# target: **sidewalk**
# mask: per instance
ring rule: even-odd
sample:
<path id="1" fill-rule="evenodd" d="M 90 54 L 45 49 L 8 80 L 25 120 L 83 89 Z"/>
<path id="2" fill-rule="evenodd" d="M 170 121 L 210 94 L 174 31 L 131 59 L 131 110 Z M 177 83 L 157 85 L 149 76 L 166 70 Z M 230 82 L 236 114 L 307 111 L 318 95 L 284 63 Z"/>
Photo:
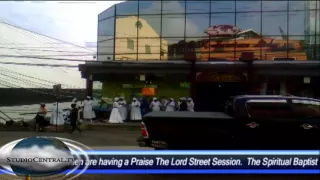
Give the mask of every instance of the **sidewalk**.
<path id="1" fill-rule="evenodd" d="M 71 139 L 84 144 L 90 147 L 107 147 L 124 146 L 128 147 L 129 146 L 138 147 L 136 140 L 140 135 L 140 129 L 135 130 L 131 130 L 112 128 L 114 129 L 107 129 L 103 131 L 84 131 L 81 135 L 76 131 L 72 134 L 61 132 L 62 133 L 50 132 L 41 132 L 27 131 L 23 132 L 19 131 L 0 131 L 0 146 L 1 146 L 15 140 L 28 137 L 37 136 L 51 136 L 64 138 Z"/>

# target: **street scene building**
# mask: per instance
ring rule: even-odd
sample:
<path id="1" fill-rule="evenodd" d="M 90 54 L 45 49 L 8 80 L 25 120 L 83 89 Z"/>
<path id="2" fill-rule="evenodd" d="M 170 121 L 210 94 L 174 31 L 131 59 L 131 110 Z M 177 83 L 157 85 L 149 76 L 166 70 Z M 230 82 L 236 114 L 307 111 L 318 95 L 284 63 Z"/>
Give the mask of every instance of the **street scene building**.
<path id="1" fill-rule="evenodd" d="M 228 97 L 241 94 L 274 94 L 319 97 L 320 55 L 320 1 L 128 1 L 115 5 L 101 13 L 98 18 L 98 38 L 97 61 L 79 65 L 82 77 L 87 79 L 87 94 L 92 95 L 92 84 L 97 81 L 103 83 L 102 92 L 102 97 L 111 98 L 122 96 L 129 98 L 143 96 L 163 96 L 176 98 L 184 96 L 194 97 L 197 110 L 219 110 L 214 107 L 207 108 L 205 101 L 222 105 Z"/>

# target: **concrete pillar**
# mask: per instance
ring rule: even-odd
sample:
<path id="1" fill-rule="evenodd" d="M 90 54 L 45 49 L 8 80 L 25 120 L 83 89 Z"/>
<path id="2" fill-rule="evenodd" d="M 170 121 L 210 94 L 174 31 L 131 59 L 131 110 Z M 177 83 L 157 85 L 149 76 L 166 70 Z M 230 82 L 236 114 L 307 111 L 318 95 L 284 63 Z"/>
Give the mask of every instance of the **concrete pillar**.
<path id="1" fill-rule="evenodd" d="M 93 79 L 92 81 L 93 78 L 91 74 L 86 80 L 86 96 L 91 96 L 92 98 L 93 86 Z"/>
<path id="2" fill-rule="evenodd" d="M 260 84 L 260 95 L 266 95 L 267 94 L 268 84 L 267 82 L 264 82 Z"/>
<path id="3" fill-rule="evenodd" d="M 286 83 L 285 82 L 281 82 L 280 85 L 280 95 L 285 95 L 283 96 L 287 95 Z"/>

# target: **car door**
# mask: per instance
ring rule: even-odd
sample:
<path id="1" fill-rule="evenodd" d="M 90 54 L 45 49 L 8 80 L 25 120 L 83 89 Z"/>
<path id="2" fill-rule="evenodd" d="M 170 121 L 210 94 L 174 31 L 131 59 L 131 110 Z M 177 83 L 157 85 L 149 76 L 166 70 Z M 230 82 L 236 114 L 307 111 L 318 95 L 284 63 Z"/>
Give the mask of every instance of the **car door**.
<path id="1" fill-rule="evenodd" d="M 298 145 L 297 149 L 319 149 L 320 147 L 320 103 L 318 100 L 306 99 L 292 99 L 291 101 L 291 105 L 294 113 L 295 119 L 298 123 L 297 124 L 297 130 L 295 138 L 297 147 Z"/>
<path id="2" fill-rule="evenodd" d="M 292 109 L 290 107 L 286 99 L 251 99 L 246 102 L 246 107 L 248 114 L 248 119 L 243 120 L 244 124 L 244 133 L 247 137 L 243 140 L 247 141 L 248 148 L 253 149 L 282 149 L 286 148 L 288 144 L 291 144 L 295 141 L 292 139 L 294 132 L 297 131 L 296 127 L 298 123 L 293 117 Z"/>

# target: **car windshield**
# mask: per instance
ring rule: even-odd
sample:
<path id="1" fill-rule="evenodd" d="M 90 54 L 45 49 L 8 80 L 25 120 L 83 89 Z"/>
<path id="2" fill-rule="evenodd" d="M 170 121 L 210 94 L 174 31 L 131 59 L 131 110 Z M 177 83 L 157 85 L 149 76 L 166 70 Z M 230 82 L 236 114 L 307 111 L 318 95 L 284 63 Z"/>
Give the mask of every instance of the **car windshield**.
<path id="1" fill-rule="evenodd" d="M 312 100 L 292 100 L 292 106 L 293 110 L 297 116 L 308 117 L 320 117 L 320 101 Z"/>

